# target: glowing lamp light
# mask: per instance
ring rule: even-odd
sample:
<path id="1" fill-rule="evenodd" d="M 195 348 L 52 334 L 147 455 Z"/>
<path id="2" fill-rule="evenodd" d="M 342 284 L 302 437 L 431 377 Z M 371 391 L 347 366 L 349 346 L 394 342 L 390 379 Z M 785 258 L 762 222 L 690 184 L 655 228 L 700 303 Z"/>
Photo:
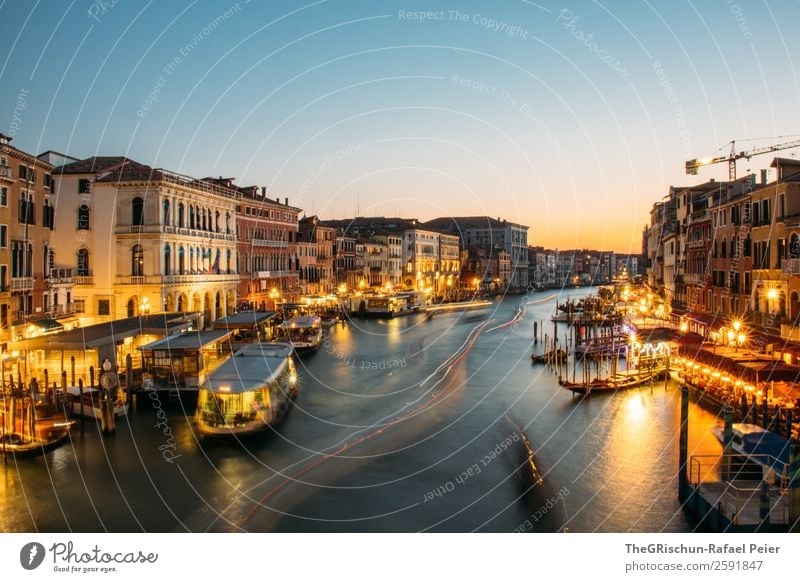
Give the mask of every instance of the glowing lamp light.
<path id="1" fill-rule="evenodd" d="M 230 392 L 231 389 L 229 385 L 222 385 L 218 387 L 218 390 L 221 392 Z"/>
<path id="2" fill-rule="evenodd" d="M 777 290 L 773 288 L 772 288 L 767 291 L 767 297 L 768 299 L 773 300 L 777 298 L 778 294 Z"/>

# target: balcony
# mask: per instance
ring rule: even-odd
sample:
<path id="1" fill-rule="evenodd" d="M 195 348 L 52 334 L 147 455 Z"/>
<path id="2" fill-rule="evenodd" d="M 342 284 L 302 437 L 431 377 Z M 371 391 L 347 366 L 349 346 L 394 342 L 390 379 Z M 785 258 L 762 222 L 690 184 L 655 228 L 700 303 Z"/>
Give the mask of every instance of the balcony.
<path id="1" fill-rule="evenodd" d="M 50 311 L 51 315 L 55 317 L 74 314 L 75 312 L 75 303 L 70 303 L 62 306 L 62 304 L 52 306 Z"/>
<path id="2" fill-rule="evenodd" d="M 711 241 L 708 239 L 700 239 L 698 240 L 692 240 L 686 242 L 686 246 L 687 250 L 702 249 L 710 248 Z"/>
<path id="3" fill-rule="evenodd" d="M 787 276 L 800 275 L 800 259 L 783 259 L 781 271 L 782 269 L 783 274 Z"/>
<path id="4" fill-rule="evenodd" d="M 94 284 L 93 279 L 95 278 L 92 276 L 82 275 L 78 275 L 73 277 L 73 284 L 76 286 L 93 286 Z"/>
<path id="5" fill-rule="evenodd" d="M 156 284 L 160 283 L 164 285 L 187 284 L 218 283 L 239 283 L 240 277 L 238 273 L 225 273 L 213 274 L 205 273 L 203 274 L 163 275 L 159 277 L 149 277 L 148 281 Z"/>
<path id="6" fill-rule="evenodd" d="M 73 270 L 70 268 L 54 268 L 50 270 L 49 281 L 51 285 L 68 284 L 73 284 Z"/>
<path id="7" fill-rule="evenodd" d="M 11 291 L 32 291 L 34 287 L 34 277 L 12 277 L 11 282 Z"/>
<path id="8" fill-rule="evenodd" d="M 172 234 L 208 240 L 213 240 L 236 241 L 236 235 L 231 233 L 218 232 L 156 224 L 149 224 L 145 225 L 124 225 L 116 226 L 113 234 L 122 236 L 131 234 L 135 235 L 152 234 L 157 235 L 168 234 Z"/>
<path id="9" fill-rule="evenodd" d="M 274 240 L 264 239 L 253 239 L 250 241 L 252 246 L 257 247 L 279 248 L 283 249 L 288 247 L 288 243 L 285 241 Z"/>
<path id="10" fill-rule="evenodd" d="M 12 176 L 10 167 L 5 165 L 0 165 L 0 177 L 7 178 L 11 178 Z"/>
<path id="11" fill-rule="evenodd" d="M 296 272 L 288 270 L 277 270 L 273 271 L 257 271 L 253 273 L 253 279 L 271 279 L 294 276 L 296 275 Z"/>

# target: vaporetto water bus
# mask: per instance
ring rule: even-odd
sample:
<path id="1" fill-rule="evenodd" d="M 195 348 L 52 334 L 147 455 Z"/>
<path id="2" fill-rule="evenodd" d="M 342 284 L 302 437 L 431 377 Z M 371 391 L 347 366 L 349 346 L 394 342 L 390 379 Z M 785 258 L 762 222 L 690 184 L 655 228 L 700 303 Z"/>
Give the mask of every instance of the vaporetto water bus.
<path id="1" fill-rule="evenodd" d="M 195 424 L 199 433 L 205 436 L 244 436 L 260 432 L 275 424 L 287 413 L 298 393 L 296 368 L 293 359 L 293 347 L 288 343 L 254 343 L 243 346 L 209 376 L 199 387 L 197 406 L 195 414 Z"/>

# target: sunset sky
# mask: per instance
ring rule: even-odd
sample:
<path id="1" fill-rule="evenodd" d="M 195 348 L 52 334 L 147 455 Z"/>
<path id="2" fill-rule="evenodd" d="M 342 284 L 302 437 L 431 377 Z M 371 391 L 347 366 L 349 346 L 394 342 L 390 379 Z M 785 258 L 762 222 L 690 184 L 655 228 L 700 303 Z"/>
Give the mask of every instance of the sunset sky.
<path id="1" fill-rule="evenodd" d="M 93 155 L 126 155 L 144 163 L 192 175 L 236 177 L 238 185 L 264 184 L 272 194 L 323 218 L 342 218 L 360 214 L 430 218 L 446 215 L 490 215 L 530 225 L 529 244 L 565 249 L 586 247 L 637 253 L 651 204 L 667 195 L 669 187 L 728 177 L 726 163 L 704 168 L 698 176 L 686 176 L 683 163 L 691 158 L 726 154 L 733 139 L 738 151 L 800 139 L 800 81 L 798 74 L 800 4 L 793 2 L 595 2 L 537 3 L 524 0 L 439 2 L 322 0 L 314 2 L 143 2 L 99 0 L 70 2 L 6 2 L 1 5 L 0 132 L 13 136 L 16 147 L 36 154 L 51 149 L 81 158 Z M 769 166 L 772 153 L 739 162 L 739 175 Z M 788 148 L 775 155 L 792 156 L 799 150 Z"/>

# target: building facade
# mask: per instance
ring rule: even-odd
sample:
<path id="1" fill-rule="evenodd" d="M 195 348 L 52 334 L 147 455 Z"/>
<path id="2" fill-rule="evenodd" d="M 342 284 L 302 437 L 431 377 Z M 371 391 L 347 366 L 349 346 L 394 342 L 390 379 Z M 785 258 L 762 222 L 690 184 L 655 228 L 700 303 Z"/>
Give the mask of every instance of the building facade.
<path id="1" fill-rule="evenodd" d="M 236 208 L 242 193 L 207 180 L 201 180 L 119 158 L 115 162 L 107 158 L 85 160 L 59 168 L 59 179 L 65 194 L 59 198 L 59 207 L 64 216 L 57 230 L 57 244 L 67 247 L 74 260 L 58 265 L 72 270 L 74 312 L 84 325 L 144 314 L 164 312 L 195 312 L 200 314 L 200 326 L 206 326 L 234 310 L 239 282 L 236 242 Z"/>
<path id="2" fill-rule="evenodd" d="M 290 206 L 286 198 L 282 204 L 279 199 L 271 199 L 266 196 L 266 189 L 254 186 L 238 189 L 242 195 L 236 214 L 240 281 L 238 291 L 240 307 L 261 310 L 275 310 L 280 301 L 296 301 L 300 295 L 299 274 L 297 259 L 298 217 L 300 209 Z M 228 183 L 227 188 L 234 189 L 233 183 Z"/>
<path id="3" fill-rule="evenodd" d="M 0 347 L 7 347 L 10 341 L 38 335 L 42 330 L 39 326 L 40 320 L 52 315 L 53 295 L 50 279 L 51 266 L 55 259 L 55 252 L 51 245 L 51 237 L 55 219 L 53 169 L 52 165 L 12 146 L 10 137 L 0 134 Z"/>

